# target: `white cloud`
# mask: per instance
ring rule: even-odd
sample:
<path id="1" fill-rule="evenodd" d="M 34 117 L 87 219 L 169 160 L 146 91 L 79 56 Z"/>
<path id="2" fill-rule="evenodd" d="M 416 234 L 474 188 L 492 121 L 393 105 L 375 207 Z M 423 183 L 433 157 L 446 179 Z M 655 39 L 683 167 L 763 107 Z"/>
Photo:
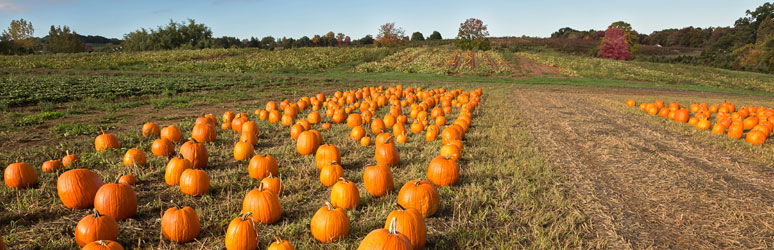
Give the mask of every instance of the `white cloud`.
<path id="1" fill-rule="evenodd" d="M 0 11 L 9 13 L 20 12 L 23 10 L 21 6 L 13 0 L 0 0 Z"/>

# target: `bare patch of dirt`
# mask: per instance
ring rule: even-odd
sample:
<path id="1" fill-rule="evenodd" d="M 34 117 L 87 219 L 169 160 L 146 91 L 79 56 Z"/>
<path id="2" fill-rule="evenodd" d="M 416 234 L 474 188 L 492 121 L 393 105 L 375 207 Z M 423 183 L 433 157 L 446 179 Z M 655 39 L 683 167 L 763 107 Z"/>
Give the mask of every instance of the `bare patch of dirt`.
<path id="1" fill-rule="evenodd" d="M 565 175 L 566 184 L 589 217 L 598 236 L 608 242 L 611 249 L 765 249 L 774 245 L 774 185 L 771 181 L 774 177 L 774 170 L 767 164 L 738 153 L 731 153 L 717 145 L 708 145 L 678 131 L 655 126 L 643 114 L 621 111 L 621 101 L 610 99 L 610 95 L 621 94 L 620 89 L 593 90 L 585 88 L 545 89 L 525 88 L 512 91 L 517 106 L 531 120 L 530 129 L 538 140 L 541 150 L 546 153 L 559 172 Z M 640 90 L 626 90 L 633 93 Z"/>
<path id="2" fill-rule="evenodd" d="M 549 66 L 538 63 L 533 60 L 516 55 L 513 55 L 516 60 L 518 65 L 513 66 L 514 71 L 515 75 L 521 77 L 525 78 L 534 77 L 563 77 L 559 68 Z"/>

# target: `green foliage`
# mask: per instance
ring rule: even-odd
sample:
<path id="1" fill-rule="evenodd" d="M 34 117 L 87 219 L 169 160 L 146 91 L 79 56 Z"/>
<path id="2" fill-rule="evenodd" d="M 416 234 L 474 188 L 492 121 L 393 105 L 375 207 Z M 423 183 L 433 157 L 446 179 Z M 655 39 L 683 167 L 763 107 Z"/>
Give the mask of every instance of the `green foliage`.
<path id="1" fill-rule="evenodd" d="M 26 115 L 20 119 L 14 121 L 14 124 L 18 126 L 27 126 L 31 125 L 40 124 L 47 120 L 51 120 L 58 119 L 64 117 L 64 113 L 53 111 L 49 111 L 47 112 L 43 112 L 35 114 Z"/>
<path id="2" fill-rule="evenodd" d="M 32 23 L 20 18 L 19 20 L 12 20 L 7 30 L 3 31 L 2 35 L 0 35 L 0 41 L 3 41 L 0 45 L 0 53 L 10 54 L 13 53 L 21 54 L 34 52 L 34 50 L 37 39 L 33 38 L 34 30 Z"/>
<path id="3" fill-rule="evenodd" d="M 479 19 L 474 18 L 470 18 L 461 23 L 460 25 L 456 42 L 458 48 L 465 50 L 487 50 L 491 49 L 490 43 L 487 37 L 489 34 L 487 26 Z"/>
<path id="4" fill-rule="evenodd" d="M 50 28 L 49 34 L 46 38 L 46 51 L 53 53 L 74 53 L 86 51 L 84 45 L 82 41 L 78 39 L 77 34 L 73 31 L 70 30 L 68 26 L 60 27 L 56 27 L 52 25 Z"/>
<path id="5" fill-rule="evenodd" d="M 412 42 L 417 41 L 424 41 L 425 39 L 422 33 L 420 32 L 414 32 L 411 37 L 411 40 Z"/>
<path id="6" fill-rule="evenodd" d="M 52 127 L 51 131 L 61 135 L 65 137 L 74 136 L 93 134 L 100 130 L 97 126 L 84 124 L 80 123 L 58 123 Z M 102 129 L 111 129 L 116 126 L 110 126 L 104 127 L 103 125 Z"/>
<path id="7" fill-rule="evenodd" d="M 188 23 L 177 23 L 171 20 L 167 26 L 159 27 L 155 30 L 147 30 L 143 28 L 125 35 L 122 45 L 124 49 L 129 50 L 141 51 L 146 50 L 165 50 L 183 48 L 199 49 L 212 47 L 213 42 L 211 29 L 203 24 L 198 24 L 192 19 L 188 19 Z"/>
<path id="8" fill-rule="evenodd" d="M 432 31 L 434 32 L 429 36 L 427 40 L 441 40 L 443 39 L 440 33 L 441 32 L 436 31 Z"/>

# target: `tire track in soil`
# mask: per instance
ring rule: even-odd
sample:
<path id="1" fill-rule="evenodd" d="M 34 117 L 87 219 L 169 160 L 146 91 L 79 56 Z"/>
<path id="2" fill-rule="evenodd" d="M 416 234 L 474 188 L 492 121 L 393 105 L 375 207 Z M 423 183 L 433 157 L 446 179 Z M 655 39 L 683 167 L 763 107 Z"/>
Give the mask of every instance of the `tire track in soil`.
<path id="1" fill-rule="evenodd" d="M 701 145 L 689 137 L 674 131 L 654 127 L 637 114 L 628 114 L 614 108 L 621 103 L 606 99 L 599 93 L 585 93 L 576 89 L 560 90 L 534 89 L 526 88 L 513 91 L 516 104 L 531 121 L 530 128 L 540 146 L 560 173 L 564 174 L 571 195 L 576 196 L 598 234 L 613 249 L 700 249 L 735 248 L 742 249 L 771 248 L 774 243 L 774 188 L 770 180 L 774 179 L 771 168 L 739 155 L 711 153 L 728 151 L 714 146 Z"/>

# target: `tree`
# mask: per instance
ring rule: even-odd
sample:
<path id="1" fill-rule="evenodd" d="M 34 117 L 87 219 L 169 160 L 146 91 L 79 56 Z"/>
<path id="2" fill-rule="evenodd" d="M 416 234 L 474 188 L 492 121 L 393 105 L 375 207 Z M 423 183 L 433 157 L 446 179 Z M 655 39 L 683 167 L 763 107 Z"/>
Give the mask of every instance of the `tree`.
<path id="1" fill-rule="evenodd" d="M 262 38 L 260 42 L 260 48 L 265 49 L 272 50 L 274 49 L 276 44 L 275 40 L 276 39 L 271 36 L 267 36 L 263 38 Z"/>
<path id="2" fill-rule="evenodd" d="M 619 21 L 612 23 L 608 28 L 608 29 L 612 28 L 616 28 L 621 29 L 622 33 L 623 31 L 625 35 L 625 40 L 627 44 L 629 47 L 629 51 L 633 52 L 637 51 L 637 47 L 638 39 L 637 32 L 632 29 L 631 25 L 625 22 L 621 21 Z"/>
<path id="3" fill-rule="evenodd" d="M 622 29 L 618 28 L 609 28 L 605 31 L 605 35 L 602 41 L 602 44 L 597 54 L 597 55 L 601 57 L 614 59 L 619 60 L 632 60 L 632 54 L 626 41 L 626 34 Z"/>
<path id="4" fill-rule="evenodd" d="M 427 40 L 442 40 L 442 38 L 441 34 L 437 31 L 433 31 L 433 33 L 429 36 Z"/>
<path id="5" fill-rule="evenodd" d="M 490 48 L 489 43 L 487 37 L 489 34 L 487 25 L 484 25 L 482 20 L 474 18 L 470 18 L 461 23 L 460 25 L 457 38 L 457 45 L 460 49 L 467 50 L 479 49 L 483 50 L 487 50 Z"/>
<path id="6" fill-rule="evenodd" d="M 85 51 L 84 43 L 77 37 L 77 33 L 70 30 L 68 26 L 60 27 L 56 27 L 52 25 L 49 32 L 48 36 L 44 39 L 48 42 L 46 42 L 46 50 L 53 53 L 72 53 L 81 52 Z"/>
<path id="7" fill-rule="evenodd" d="M 345 35 L 342 33 L 337 33 L 336 36 L 337 45 L 340 46 L 344 43 L 344 41 Z"/>
<path id="8" fill-rule="evenodd" d="M 358 44 L 365 45 L 375 44 L 374 43 L 375 41 L 371 35 L 367 35 L 362 38 L 358 40 Z"/>
<path id="9" fill-rule="evenodd" d="M 396 27 L 394 23 L 387 23 L 381 26 L 380 26 L 379 30 L 377 34 L 376 41 L 377 46 L 384 47 L 397 47 L 402 41 L 403 37 L 405 37 L 405 31 L 401 28 Z"/>
<path id="10" fill-rule="evenodd" d="M 198 24 L 192 19 L 188 19 L 188 23 L 177 23 L 171 20 L 167 26 L 160 26 L 156 29 L 147 30 L 143 28 L 134 32 L 124 35 L 124 41 L 122 45 L 125 49 L 132 50 L 158 50 L 182 48 L 209 48 L 214 46 L 211 29 L 203 24 Z"/>
<path id="11" fill-rule="evenodd" d="M 31 52 L 34 48 L 37 40 L 33 38 L 34 30 L 32 23 L 22 19 L 19 20 L 12 20 L 10 25 L 7 30 L 3 31 L 2 36 L 0 36 L 0 40 L 9 43 L 10 49 L 16 52 Z"/>
<path id="12" fill-rule="evenodd" d="M 420 32 L 414 32 L 411 37 L 411 41 L 424 41 L 425 39 L 422 33 Z"/>

